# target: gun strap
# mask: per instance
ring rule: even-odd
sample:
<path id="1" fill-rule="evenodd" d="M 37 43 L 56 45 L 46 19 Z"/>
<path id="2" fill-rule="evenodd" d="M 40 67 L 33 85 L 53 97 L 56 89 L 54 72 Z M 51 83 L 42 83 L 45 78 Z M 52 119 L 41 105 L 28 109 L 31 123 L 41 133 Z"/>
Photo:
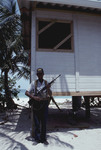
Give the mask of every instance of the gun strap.
<path id="1" fill-rule="evenodd" d="M 33 110 L 35 111 L 39 111 L 43 108 L 45 104 L 44 103 L 42 104 L 38 103 L 40 102 L 34 101 Z M 38 80 L 36 80 L 35 83 L 35 95 L 37 95 L 37 90 Z M 45 86 L 47 86 L 47 82 L 48 81 L 44 80 L 45 84 Z M 36 106 L 35 107 L 35 105 L 36 105 Z"/>
<path id="2" fill-rule="evenodd" d="M 35 83 L 35 95 L 37 95 L 37 90 L 38 80 L 36 80 Z M 47 86 L 47 82 L 48 81 L 44 80 L 45 84 L 45 86 Z"/>
<path id="3" fill-rule="evenodd" d="M 37 95 L 37 90 L 38 80 L 36 80 L 35 83 L 35 95 Z"/>
<path id="4" fill-rule="evenodd" d="M 44 80 L 45 82 L 45 86 L 47 86 L 47 82 L 48 81 Z"/>

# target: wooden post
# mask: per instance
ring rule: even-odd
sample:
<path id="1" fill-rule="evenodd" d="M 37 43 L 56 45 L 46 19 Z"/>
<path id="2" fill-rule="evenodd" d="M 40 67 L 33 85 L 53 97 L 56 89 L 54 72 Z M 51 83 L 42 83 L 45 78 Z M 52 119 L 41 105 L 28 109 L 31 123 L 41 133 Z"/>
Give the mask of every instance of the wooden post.
<path id="1" fill-rule="evenodd" d="M 32 8 L 30 8 L 32 12 L 31 21 L 31 83 L 34 79 L 35 82 L 36 76 L 36 72 L 35 74 L 36 68 L 36 15 L 35 6 L 34 4 L 34 9 L 31 4 L 31 7 Z M 34 121 L 33 114 L 34 116 L 33 111 L 33 106 L 31 106 L 31 129 L 32 127 L 31 132 L 32 137 L 34 137 L 35 133 L 34 132 Z M 32 4 L 34 3 L 30 3 Z"/>
<path id="2" fill-rule="evenodd" d="M 80 109 L 81 105 L 81 96 L 72 96 L 72 104 L 73 112 L 78 111 Z"/>
<path id="3" fill-rule="evenodd" d="M 35 136 L 34 129 L 34 121 L 33 118 L 34 118 L 33 114 L 34 116 L 33 111 L 33 104 L 31 107 L 31 129 L 30 133 L 31 131 L 31 135 L 34 139 Z"/>
<path id="4" fill-rule="evenodd" d="M 80 79 L 79 74 L 80 70 L 79 65 L 80 67 L 79 56 L 79 46 L 77 45 L 79 45 L 78 41 L 79 43 L 78 36 L 78 15 L 76 14 L 73 15 L 74 27 L 75 27 L 74 30 L 74 40 L 75 38 L 74 43 L 74 60 L 75 64 L 74 67 L 75 71 L 74 69 L 75 73 L 75 86 L 76 92 L 79 92 L 80 91 L 79 86 L 79 77 Z"/>
<path id="5" fill-rule="evenodd" d="M 88 119 L 90 118 L 90 96 L 84 96 L 85 103 L 86 113 L 85 111 L 86 119 Z"/>

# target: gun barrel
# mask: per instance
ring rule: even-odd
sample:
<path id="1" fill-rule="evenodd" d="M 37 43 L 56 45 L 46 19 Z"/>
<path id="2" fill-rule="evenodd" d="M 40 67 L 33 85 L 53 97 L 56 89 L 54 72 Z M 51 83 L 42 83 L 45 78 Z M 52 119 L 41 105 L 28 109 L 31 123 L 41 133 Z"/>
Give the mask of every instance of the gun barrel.
<path id="1" fill-rule="evenodd" d="M 55 80 L 61 76 L 61 74 L 58 76 L 50 82 L 49 81 L 48 85 L 52 85 L 50 84 L 54 83 Z M 40 90 L 37 92 L 37 94 L 43 91 L 48 87 L 46 86 L 44 87 Z"/>
<path id="2" fill-rule="evenodd" d="M 62 75 L 60 73 L 60 75 L 56 77 L 56 78 L 51 81 L 52 82 L 53 82 Z"/>

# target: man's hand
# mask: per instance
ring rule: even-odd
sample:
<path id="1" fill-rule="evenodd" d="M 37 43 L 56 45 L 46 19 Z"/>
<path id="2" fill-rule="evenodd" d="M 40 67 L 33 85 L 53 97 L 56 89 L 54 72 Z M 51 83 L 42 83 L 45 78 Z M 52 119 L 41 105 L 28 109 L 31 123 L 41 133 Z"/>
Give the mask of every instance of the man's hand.
<path id="1" fill-rule="evenodd" d="M 43 99 L 37 96 L 33 96 L 32 98 L 37 101 L 41 101 Z"/>
<path id="2" fill-rule="evenodd" d="M 34 100 L 39 101 L 40 101 L 42 100 L 43 99 L 37 96 L 32 95 L 34 94 L 30 94 L 27 90 L 25 93 L 26 97 L 27 96 Z"/>

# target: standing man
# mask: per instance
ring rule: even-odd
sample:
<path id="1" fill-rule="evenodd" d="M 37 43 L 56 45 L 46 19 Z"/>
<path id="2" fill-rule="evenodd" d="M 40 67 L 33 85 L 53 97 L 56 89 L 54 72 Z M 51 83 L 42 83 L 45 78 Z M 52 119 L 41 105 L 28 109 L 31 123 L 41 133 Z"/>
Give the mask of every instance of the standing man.
<path id="1" fill-rule="evenodd" d="M 52 93 L 49 86 L 47 85 L 47 81 L 43 79 L 44 74 L 44 70 L 42 68 L 38 68 L 36 73 L 38 78 L 38 80 L 34 81 L 31 83 L 29 89 L 25 92 L 25 96 L 26 94 L 30 99 L 31 97 L 31 99 L 33 106 L 33 112 L 35 127 L 34 126 L 35 132 L 35 138 L 36 142 L 41 143 L 39 142 L 47 144 L 46 135 L 46 125 L 48 114 L 48 108 L 49 100 L 52 95 Z M 38 91 L 44 87 L 47 86 L 47 88 L 40 93 L 40 91 L 38 94 Z"/>

